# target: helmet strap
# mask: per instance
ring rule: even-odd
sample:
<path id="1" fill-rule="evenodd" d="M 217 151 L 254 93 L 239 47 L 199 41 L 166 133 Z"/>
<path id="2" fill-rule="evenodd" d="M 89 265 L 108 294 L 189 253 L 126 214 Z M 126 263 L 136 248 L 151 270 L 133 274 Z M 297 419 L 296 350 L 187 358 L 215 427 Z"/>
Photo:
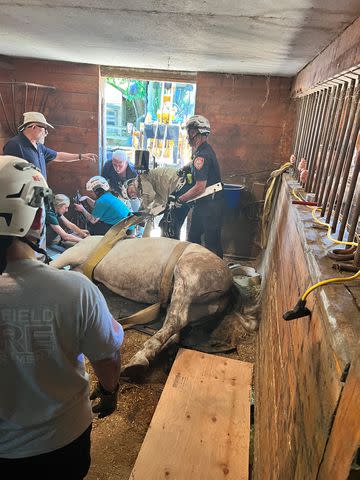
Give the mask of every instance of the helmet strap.
<path id="1" fill-rule="evenodd" d="M 7 236 L 1 236 L 0 239 L 0 276 L 5 271 L 7 264 L 7 250 L 10 246 L 13 240 L 13 237 Z"/>
<path id="2" fill-rule="evenodd" d="M 45 264 L 49 264 L 52 260 L 52 259 L 47 253 L 44 249 L 40 248 L 36 243 L 31 241 L 26 237 L 20 237 L 17 239 L 23 242 L 29 246 L 36 252 L 40 254 L 45 256 Z"/>

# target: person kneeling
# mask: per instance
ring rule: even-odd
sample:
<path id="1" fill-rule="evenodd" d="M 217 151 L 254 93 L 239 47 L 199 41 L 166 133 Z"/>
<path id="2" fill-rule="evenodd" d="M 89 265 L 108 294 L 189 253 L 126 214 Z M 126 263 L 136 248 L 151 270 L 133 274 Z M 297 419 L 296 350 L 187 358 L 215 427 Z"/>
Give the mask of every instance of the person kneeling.
<path id="1" fill-rule="evenodd" d="M 91 224 L 89 228 L 91 235 L 103 235 L 112 227 L 131 214 L 130 209 L 118 198 L 111 192 L 109 184 L 105 178 L 100 176 L 94 176 L 86 183 L 86 189 L 93 192 L 96 197 L 96 201 L 87 196 L 83 197 L 92 209 L 92 213 L 88 212 L 82 204 L 74 204 L 76 210 L 82 213 Z"/>
<path id="2" fill-rule="evenodd" d="M 70 203 L 70 199 L 64 194 L 57 194 L 54 198 L 54 208 L 48 208 L 46 211 L 46 223 L 47 227 L 46 232 L 47 239 L 46 240 L 48 246 L 59 245 L 65 248 L 69 248 L 73 246 L 82 239 L 88 236 L 89 234 L 88 230 L 81 229 L 75 224 L 70 221 L 64 216 L 68 211 Z M 64 226 L 73 233 L 69 233 L 60 226 L 60 220 Z"/>

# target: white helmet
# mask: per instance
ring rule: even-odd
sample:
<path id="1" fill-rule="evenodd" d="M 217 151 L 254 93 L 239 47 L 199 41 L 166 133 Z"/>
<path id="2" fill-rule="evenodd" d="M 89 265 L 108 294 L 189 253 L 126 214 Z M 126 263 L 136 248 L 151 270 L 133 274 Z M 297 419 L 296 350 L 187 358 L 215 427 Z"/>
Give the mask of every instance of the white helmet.
<path id="1" fill-rule="evenodd" d="M 36 214 L 39 208 L 42 208 L 45 200 L 49 201 L 52 197 L 52 193 L 48 186 L 46 181 L 40 171 L 32 164 L 22 159 L 11 156 L 0 156 L 0 236 L 7 236 L 24 237 L 29 231 L 32 226 Z"/>
<path id="2" fill-rule="evenodd" d="M 137 191 L 138 189 L 138 178 L 140 177 L 136 177 L 128 179 L 127 179 L 122 185 L 121 189 L 123 198 L 130 200 L 130 198 L 128 194 L 128 189 L 130 185 L 134 185 Z"/>
<path id="3" fill-rule="evenodd" d="M 93 191 L 98 188 L 101 188 L 106 191 L 110 190 L 110 188 L 109 184 L 105 178 L 101 176 L 97 175 L 99 176 L 94 176 L 90 178 L 86 184 L 86 190 L 91 191 Z"/>
<path id="4" fill-rule="evenodd" d="M 189 118 L 186 123 L 186 128 L 187 130 L 192 129 L 196 129 L 200 132 L 198 133 L 205 135 L 209 135 L 210 133 L 210 124 L 208 120 L 204 116 L 198 115 L 194 115 Z"/>

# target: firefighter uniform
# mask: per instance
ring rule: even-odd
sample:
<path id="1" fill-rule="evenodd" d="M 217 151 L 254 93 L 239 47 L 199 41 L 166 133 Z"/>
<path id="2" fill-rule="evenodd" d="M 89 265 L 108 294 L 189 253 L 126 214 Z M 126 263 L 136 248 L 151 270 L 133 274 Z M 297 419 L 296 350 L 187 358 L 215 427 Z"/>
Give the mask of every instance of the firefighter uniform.
<path id="1" fill-rule="evenodd" d="M 190 229 L 188 239 L 190 242 L 201 244 L 201 238 L 204 234 L 204 246 L 215 253 L 222 258 L 223 254 L 221 239 L 221 232 L 223 208 L 223 191 L 219 191 L 212 195 L 210 195 L 195 201 L 194 204 Z M 194 184 L 198 181 L 206 181 L 206 188 L 221 181 L 220 171 L 215 152 L 207 142 L 203 142 L 197 149 L 193 156 L 192 169 L 193 182 Z"/>

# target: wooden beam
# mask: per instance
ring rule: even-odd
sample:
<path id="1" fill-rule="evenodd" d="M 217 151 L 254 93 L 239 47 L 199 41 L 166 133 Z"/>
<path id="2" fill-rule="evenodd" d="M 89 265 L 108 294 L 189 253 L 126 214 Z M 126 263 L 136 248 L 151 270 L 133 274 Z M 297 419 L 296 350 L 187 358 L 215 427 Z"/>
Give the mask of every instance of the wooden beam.
<path id="1" fill-rule="evenodd" d="M 180 479 L 213 480 L 221 479 L 232 480 L 244 480 L 248 479 L 250 419 L 250 387 L 252 371 L 252 364 L 195 351 L 181 349 L 174 363 L 130 477 L 131 480 Z"/>
<path id="2" fill-rule="evenodd" d="M 299 72 L 294 81 L 292 88 L 292 96 L 300 95 L 322 83 L 323 83 L 337 75 L 341 75 L 349 70 L 360 66 L 360 16 L 341 34 L 312 61 Z"/>
<path id="3" fill-rule="evenodd" d="M 101 66 L 100 72 L 102 77 L 107 77 L 126 78 L 159 81 L 169 81 L 191 83 L 195 83 L 197 76 L 196 72 L 187 72 L 166 70 L 144 69 L 120 67 L 106 66 Z"/>

